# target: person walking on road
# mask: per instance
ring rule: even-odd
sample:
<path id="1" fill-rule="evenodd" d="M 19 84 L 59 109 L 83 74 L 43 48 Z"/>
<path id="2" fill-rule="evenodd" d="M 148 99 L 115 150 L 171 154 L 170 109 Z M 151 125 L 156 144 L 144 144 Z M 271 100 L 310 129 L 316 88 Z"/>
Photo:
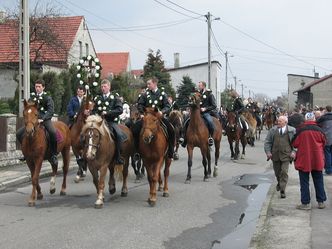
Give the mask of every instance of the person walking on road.
<path id="1" fill-rule="evenodd" d="M 324 148 L 325 162 L 325 167 L 324 165 L 326 175 L 332 175 L 332 112 L 332 108 L 329 104 L 327 107 L 326 105 L 326 112 L 322 116 L 317 119 L 317 123 L 322 129 L 326 136 L 326 140 L 327 140 L 326 144 Z"/>
<path id="2" fill-rule="evenodd" d="M 291 126 L 287 125 L 288 120 L 287 117 L 282 115 L 283 116 L 279 116 L 277 126 L 272 127 L 269 131 L 265 140 L 264 145 L 264 149 L 268 160 L 272 159 L 274 172 L 277 180 L 276 190 L 280 192 L 280 198 L 286 198 L 285 190 L 288 180 L 288 170 L 290 162 L 295 158 L 295 152 L 291 144 L 292 139 L 295 134 L 295 128 Z"/>
<path id="3" fill-rule="evenodd" d="M 305 124 L 298 129 L 293 139 L 292 144 L 297 150 L 295 163 L 295 167 L 299 172 L 301 199 L 301 204 L 297 205 L 296 209 L 307 210 L 311 210 L 310 201 L 309 174 L 311 173 L 313 179 L 316 195 L 316 199 L 318 203 L 318 208 L 321 209 L 325 208 L 326 194 L 324 188 L 323 176 L 322 171 L 324 167 L 324 147 L 326 140 L 323 130 L 316 124 L 314 113 L 307 113 L 305 116 Z"/>

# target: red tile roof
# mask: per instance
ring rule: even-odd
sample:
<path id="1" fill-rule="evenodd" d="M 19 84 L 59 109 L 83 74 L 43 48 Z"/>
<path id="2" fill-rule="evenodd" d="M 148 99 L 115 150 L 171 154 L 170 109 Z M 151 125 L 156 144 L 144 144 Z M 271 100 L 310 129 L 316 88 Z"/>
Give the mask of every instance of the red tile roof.
<path id="1" fill-rule="evenodd" d="M 122 73 L 127 71 L 129 62 L 129 52 L 116 52 L 112 53 L 97 53 L 97 57 L 99 58 L 102 68 L 102 72 L 101 74 L 102 78 L 108 78 L 111 74 L 116 75 L 118 75 Z"/>
<path id="2" fill-rule="evenodd" d="M 69 51 L 72 45 L 77 32 L 79 27 L 81 23 L 84 18 L 83 16 L 75 16 L 71 17 L 64 17 L 48 18 L 47 21 L 54 32 L 58 37 L 58 38 L 64 46 L 64 49 L 57 51 L 46 45 L 40 50 L 42 59 L 40 59 L 44 62 L 61 62 L 65 64 L 67 61 Z M 18 40 L 18 28 L 14 28 L 13 22 L 9 21 L 0 25 L 0 63 L 18 62 L 19 58 L 19 54 L 18 45 L 13 44 L 13 40 Z M 30 45 L 30 57 L 33 61 L 35 55 L 31 52 L 42 44 L 39 42 L 31 42 Z"/>

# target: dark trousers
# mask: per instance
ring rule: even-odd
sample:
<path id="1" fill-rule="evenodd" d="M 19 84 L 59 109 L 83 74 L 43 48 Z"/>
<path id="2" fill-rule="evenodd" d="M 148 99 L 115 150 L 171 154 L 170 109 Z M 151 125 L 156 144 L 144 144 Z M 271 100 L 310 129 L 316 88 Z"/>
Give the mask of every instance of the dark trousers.
<path id="1" fill-rule="evenodd" d="M 325 173 L 328 174 L 332 174 L 332 145 L 327 145 L 324 147 L 325 163 Z"/>
<path id="2" fill-rule="evenodd" d="M 276 178 L 281 191 L 285 191 L 288 180 L 288 173 L 289 165 L 289 161 L 273 161 L 273 167 Z"/>
<path id="3" fill-rule="evenodd" d="M 121 144 L 120 133 L 121 133 L 120 129 L 117 125 L 116 123 L 112 122 L 108 122 L 108 126 L 109 126 L 111 132 L 113 133 L 115 142 L 115 156 L 116 160 L 120 159 L 121 155 Z"/>
<path id="4" fill-rule="evenodd" d="M 50 141 L 50 147 L 51 155 L 56 155 L 57 153 L 57 147 L 56 134 L 56 130 L 51 120 L 49 119 L 50 120 L 46 120 L 42 123 L 47 131 L 49 135 Z M 22 127 L 17 131 L 16 136 L 19 142 L 22 143 L 23 138 L 25 131 L 25 127 Z"/>
<path id="5" fill-rule="evenodd" d="M 172 158 L 174 153 L 175 136 L 174 132 L 174 128 L 166 118 L 162 118 L 162 121 L 165 125 L 167 129 L 168 137 L 168 156 Z M 132 126 L 132 130 L 134 139 L 135 151 L 138 152 L 139 150 L 139 142 L 140 132 L 142 128 L 143 123 L 142 120 L 137 120 Z"/>
<path id="6" fill-rule="evenodd" d="M 322 171 L 311 171 L 311 173 L 313 180 L 315 189 L 316 197 L 317 202 L 322 202 L 326 201 L 326 194 L 324 188 L 324 184 Z M 301 196 L 301 203 L 304 204 L 309 204 L 310 202 L 310 195 L 309 180 L 309 176 L 310 172 L 307 172 L 299 171 L 300 186 Z"/>

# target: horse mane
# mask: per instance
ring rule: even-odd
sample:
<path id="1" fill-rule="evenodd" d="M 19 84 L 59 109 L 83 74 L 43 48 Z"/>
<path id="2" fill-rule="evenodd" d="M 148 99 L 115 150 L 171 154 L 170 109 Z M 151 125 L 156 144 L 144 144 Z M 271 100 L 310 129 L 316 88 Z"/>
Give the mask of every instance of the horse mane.
<path id="1" fill-rule="evenodd" d="M 158 118 L 159 120 L 162 116 L 162 114 L 160 114 L 157 108 L 147 107 L 145 110 L 145 114 L 150 114 Z"/>
<path id="2" fill-rule="evenodd" d="M 111 136 L 110 131 L 104 119 L 98 115 L 91 115 L 89 116 L 88 116 L 82 129 L 82 133 L 85 133 L 87 129 L 91 128 L 95 128 L 96 129 L 100 132 L 102 136 L 108 135 L 111 139 Z"/>
<path id="3" fill-rule="evenodd" d="M 178 125 L 182 125 L 183 116 L 181 112 L 177 110 L 172 110 L 174 111 L 171 111 L 168 118 L 171 124 L 172 122 L 173 126 L 174 124 Z"/>

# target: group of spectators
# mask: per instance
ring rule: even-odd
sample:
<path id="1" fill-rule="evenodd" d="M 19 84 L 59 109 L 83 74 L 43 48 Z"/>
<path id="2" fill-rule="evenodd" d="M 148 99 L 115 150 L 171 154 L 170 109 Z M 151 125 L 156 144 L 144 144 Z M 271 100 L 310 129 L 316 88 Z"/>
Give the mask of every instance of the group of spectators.
<path id="1" fill-rule="evenodd" d="M 295 208 L 303 210 L 311 210 L 310 200 L 309 177 L 311 173 L 313 180 L 319 209 L 325 208 L 326 195 L 324 187 L 323 174 L 325 168 L 325 175 L 332 175 L 332 116 L 331 107 L 329 104 L 324 108 L 315 108 L 315 110 L 305 112 L 302 110 L 287 117 L 287 115 L 282 115 L 278 117 L 277 125 L 270 129 L 264 143 L 264 149 L 267 156 L 267 160 L 271 159 L 273 163 L 273 167 L 277 181 L 276 191 L 280 191 L 280 198 L 286 198 L 286 187 L 288 179 L 288 172 L 289 164 L 294 162 L 295 168 L 299 173 L 301 199 L 301 203 Z"/>

